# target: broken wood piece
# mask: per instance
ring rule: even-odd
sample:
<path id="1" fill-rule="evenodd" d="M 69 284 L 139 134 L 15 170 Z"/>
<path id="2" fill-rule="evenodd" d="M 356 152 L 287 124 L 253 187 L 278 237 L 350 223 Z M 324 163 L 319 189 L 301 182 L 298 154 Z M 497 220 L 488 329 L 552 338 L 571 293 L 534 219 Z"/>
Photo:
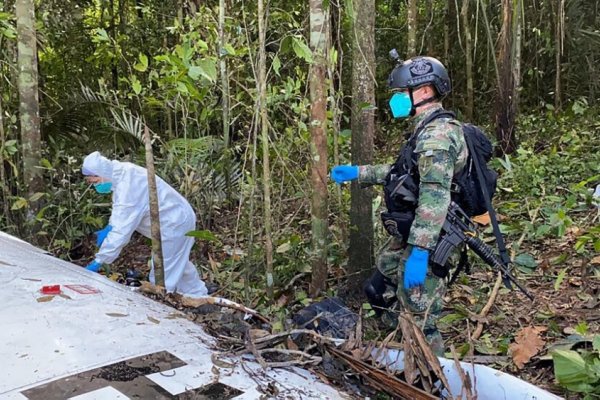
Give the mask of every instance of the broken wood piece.
<path id="1" fill-rule="evenodd" d="M 453 358 L 454 359 L 455 367 L 459 374 L 461 381 L 462 381 L 461 398 L 463 398 L 463 393 L 467 400 L 473 400 L 477 398 L 476 393 L 474 397 L 472 389 L 473 387 L 469 374 L 465 375 L 465 373 L 461 365 L 456 352 L 454 345 L 451 345 L 450 347 Z"/>
<path id="2" fill-rule="evenodd" d="M 329 345 L 326 345 L 327 351 L 332 355 L 343 361 L 347 365 L 356 372 L 368 382 L 370 386 L 377 390 L 384 392 L 396 398 L 420 400 L 430 400 L 438 398 L 391 375 L 372 366 L 362 361 L 355 359 L 352 356 Z"/>
<path id="3" fill-rule="evenodd" d="M 487 302 L 478 315 L 478 319 L 477 326 L 471 337 L 471 340 L 477 340 L 481 335 L 483 331 L 484 323 L 482 322 L 485 318 L 490 310 L 495 301 L 500 287 L 502 282 L 502 277 L 500 272 L 499 272 L 492 291 L 489 297 Z"/>
<path id="4" fill-rule="evenodd" d="M 245 306 L 234 302 L 230 300 L 218 297 L 212 297 L 192 298 L 183 296 L 181 300 L 181 304 L 186 307 L 196 308 L 197 307 L 208 304 L 234 309 L 254 316 L 263 322 L 270 324 L 269 319 L 265 317 L 256 311 Z"/>

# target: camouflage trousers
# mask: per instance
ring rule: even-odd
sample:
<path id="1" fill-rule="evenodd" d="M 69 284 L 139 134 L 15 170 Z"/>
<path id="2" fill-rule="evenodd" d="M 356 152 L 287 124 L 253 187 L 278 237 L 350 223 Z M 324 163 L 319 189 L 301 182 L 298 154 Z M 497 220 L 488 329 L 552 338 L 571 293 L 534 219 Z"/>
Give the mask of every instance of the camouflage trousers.
<path id="1" fill-rule="evenodd" d="M 405 304 L 413 315 L 416 322 L 421 326 L 426 337 L 434 352 L 438 356 L 444 356 L 444 346 L 442 337 L 437 328 L 436 323 L 443 309 L 443 300 L 447 287 L 446 278 L 441 278 L 432 273 L 430 264 L 424 286 L 408 290 L 404 288 L 404 266 L 412 247 L 396 237 L 391 237 L 384 246 L 377 259 L 377 269 L 385 276 L 397 285 L 396 296 L 398 300 L 398 309 L 403 310 Z"/>

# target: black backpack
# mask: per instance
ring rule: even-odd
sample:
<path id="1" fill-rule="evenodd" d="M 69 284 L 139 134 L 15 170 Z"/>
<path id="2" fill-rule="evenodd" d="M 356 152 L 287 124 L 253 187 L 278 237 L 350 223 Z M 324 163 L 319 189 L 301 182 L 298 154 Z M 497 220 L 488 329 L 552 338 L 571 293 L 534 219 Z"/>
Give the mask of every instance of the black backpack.
<path id="1" fill-rule="evenodd" d="M 470 216 L 480 215 L 487 212 L 486 201 L 482 187 L 484 186 L 490 202 L 496 190 L 497 173 L 486 166 L 493 154 L 493 147 L 490 141 L 479 127 L 471 124 L 461 124 L 466 143 L 469 150 L 469 155 L 464 168 L 453 177 L 453 184 L 452 199 Z M 399 156 L 386 177 L 384 187 L 384 196 L 388 212 L 404 212 L 415 209 L 418 197 L 419 177 L 417 165 L 417 155 L 414 151 L 416 147 L 416 140 L 421 130 L 433 121 L 439 118 L 455 118 L 455 113 L 441 109 L 431 114 L 421 125 L 421 128 L 414 132 L 400 151 Z M 482 173 L 482 181 L 481 183 L 474 163 L 478 164 Z M 406 195 L 407 190 L 412 193 L 413 197 Z"/>

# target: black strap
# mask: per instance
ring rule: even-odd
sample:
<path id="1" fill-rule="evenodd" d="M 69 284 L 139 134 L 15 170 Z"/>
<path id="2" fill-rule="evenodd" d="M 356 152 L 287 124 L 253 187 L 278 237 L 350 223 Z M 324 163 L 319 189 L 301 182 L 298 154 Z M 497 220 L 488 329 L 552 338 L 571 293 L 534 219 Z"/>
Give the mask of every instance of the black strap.
<path id="1" fill-rule="evenodd" d="M 474 164 L 480 186 L 484 197 L 486 208 L 489 214 L 500 256 L 501 259 L 505 267 L 508 267 L 510 260 L 503 237 L 500 231 L 496 216 L 495 210 L 492 206 L 490 196 L 486 187 L 481 164 L 479 159 L 476 155 L 473 145 L 470 140 L 468 135 L 464 135 L 471 158 Z M 510 281 L 507 277 L 503 276 L 503 280 L 506 287 L 512 288 Z"/>
<path id="2" fill-rule="evenodd" d="M 441 108 L 436 110 L 430 115 L 421 122 L 418 127 L 408 140 L 410 144 L 410 141 L 415 141 L 419 134 L 426 126 L 432 122 L 437 119 L 447 117 L 455 120 L 456 116 L 452 111 L 449 111 Z M 407 161 L 407 170 L 410 174 L 414 166 L 413 159 L 411 155 Z M 400 158 L 402 154 L 401 151 Z"/>

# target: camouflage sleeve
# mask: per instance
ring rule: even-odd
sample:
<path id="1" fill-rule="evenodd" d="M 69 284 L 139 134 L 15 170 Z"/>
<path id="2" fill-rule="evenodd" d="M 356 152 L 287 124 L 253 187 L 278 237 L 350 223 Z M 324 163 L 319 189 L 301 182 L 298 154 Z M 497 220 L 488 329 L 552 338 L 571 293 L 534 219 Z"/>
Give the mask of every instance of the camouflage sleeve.
<path id="1" fill-rule="evenodd" d="M 445 219 L 451 198 L 451 184 L 457 155 L 455 147 L 444 129 L 430 129 L 418 138 L 416 151 L 419 155 L 418 164 L 420 176 L 420 187 L 418 205 L 414 222 L 411 227 L 408 243 L 414 245 L 431 250 L 435 247 Z"/>
<path id="2" fill-rule="evenodd" d="M 359 167 L 359 175 L 358 182 L 363 186 L 369 186 L 378 184 L 380 185 L 384 184 L 385 177 L 391 169 L 391 165 L 387 164 L 381 164 L 377 165 L 364 165 Z"/>

